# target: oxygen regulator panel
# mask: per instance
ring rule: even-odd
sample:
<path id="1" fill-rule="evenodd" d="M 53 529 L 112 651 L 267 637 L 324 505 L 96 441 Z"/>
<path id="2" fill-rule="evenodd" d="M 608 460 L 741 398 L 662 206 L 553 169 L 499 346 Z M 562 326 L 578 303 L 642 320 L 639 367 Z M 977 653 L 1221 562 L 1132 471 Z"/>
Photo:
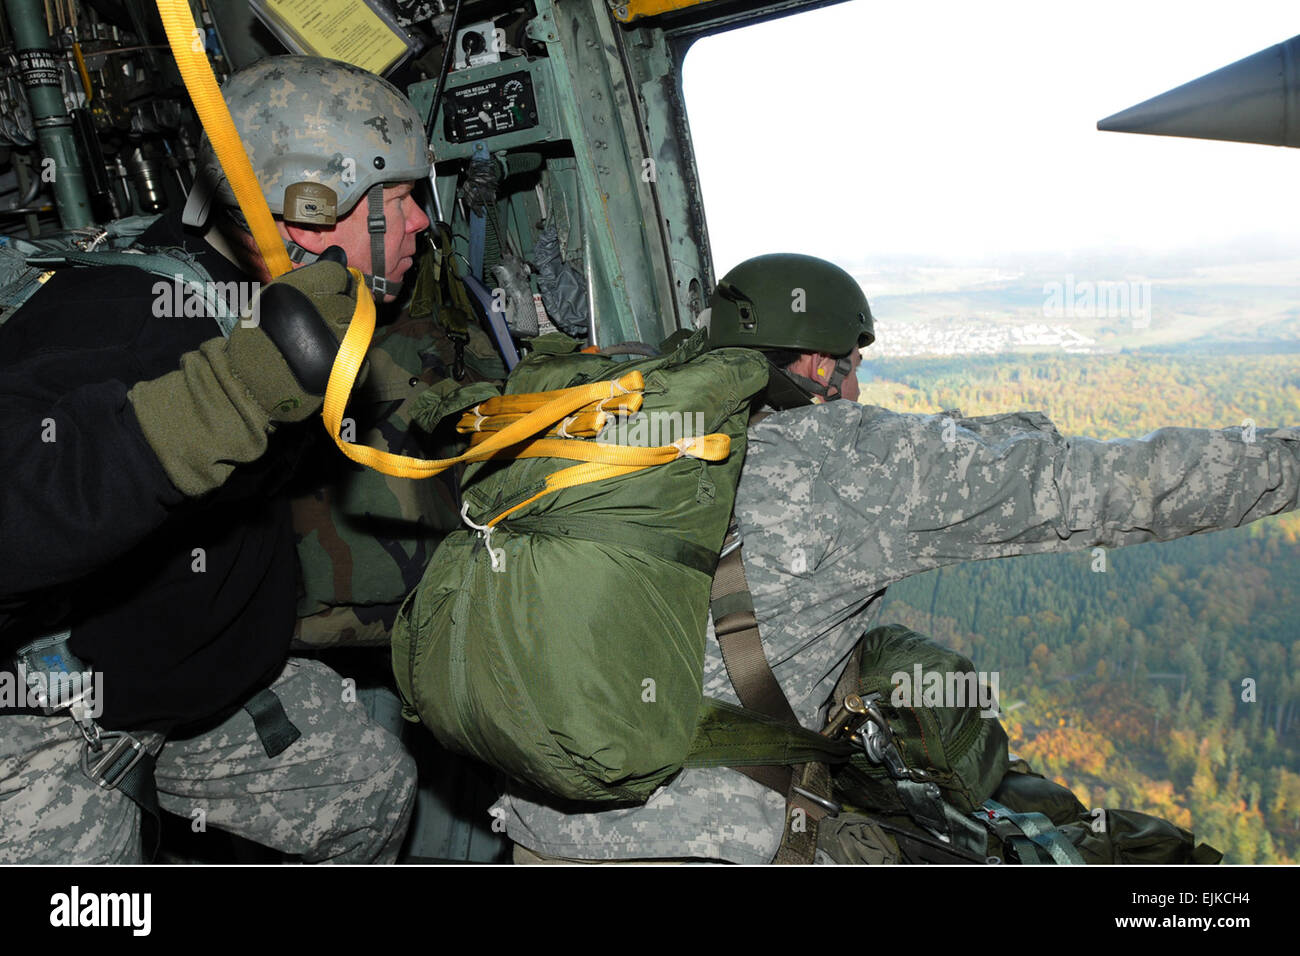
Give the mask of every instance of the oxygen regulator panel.
<path id="1" fill-rule="evenodd" d="M 449 76 L 431 132 L 431 144 L 439 162 L 471 158 L 475 141 L 484 140 L 493 152 L 560 139 L 558 112 L 554 102 L 550 60 L 516 58 L 457 71 Z M 407 93 L 419 112 L 427 114 L 436 81 L 423 81 L 410 86 Z"/>
<path id="2" fill-rule="evenodd" d="M 538 125 L 538 105 L 532 77 L 526 70 L 448 90 L 441 136 L 449 144 L 464 144 L 474 140 L 532 129 Z M 525 142 L 535 139 L 531 136 Z"/>

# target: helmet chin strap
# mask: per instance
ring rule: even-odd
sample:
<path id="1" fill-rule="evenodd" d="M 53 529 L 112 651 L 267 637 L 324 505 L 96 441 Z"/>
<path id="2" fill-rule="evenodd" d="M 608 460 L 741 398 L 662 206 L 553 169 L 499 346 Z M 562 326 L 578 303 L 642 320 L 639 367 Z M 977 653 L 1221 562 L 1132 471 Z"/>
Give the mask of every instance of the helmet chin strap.
<path id="1" fill-rule="evenodd" d="M 368 231 L 370 236 L 372 273 L 366 275 L 374 294 L 380 298 L 386 294 L 396 295 L 401 289 L 402 282 L 391 282 L 386 279 L 385 250 L 386 219 L 383 207 L 383 184 L 374 184 L 367 192 L 368 213 L 367 222 Z"/>
<path id="2" fill-rule="evenodd" d="M 842 396 L 842 383 L 852 371 L 852 362 L 850 356 L 846 356 L 836 359 L 836 364 L 825 384 L 786 369 L 782 370 L 785 376 L 803 391 L 807 392 L 815 402 L 818 397 L 823 401 L 828 401 Z"/>
<path id="3" fill-rule="evenodd" d="M 363 273 L 367 285 L 375 297 L 380 299 L 385 295 L 399 295 L 404 282 L 386 279 L 381 275 L 377 275 L 370 273 Z M 309 264 L 319 260 L 319 254 L 310 252 L 292 240 L 287 238 L 285 242 L 290 260 L 295 264 Z"/>
<path id="4" fill-rule="evenodd" d="M 362 273 L 374 297 L 381 301 L 385 295 L 397 296 L 402 291 L 403 281 L 385 279 L 385 245 L 386 219 L 383 208 L 383 184 L 376 184 L 367 191 L 367 227 L 370 239 L 372 273 Z M 291 262 L 298 264 L 309 264 L 318 260 L 319 255 L 309 251 L 291 239 L 285 240 Z"/>

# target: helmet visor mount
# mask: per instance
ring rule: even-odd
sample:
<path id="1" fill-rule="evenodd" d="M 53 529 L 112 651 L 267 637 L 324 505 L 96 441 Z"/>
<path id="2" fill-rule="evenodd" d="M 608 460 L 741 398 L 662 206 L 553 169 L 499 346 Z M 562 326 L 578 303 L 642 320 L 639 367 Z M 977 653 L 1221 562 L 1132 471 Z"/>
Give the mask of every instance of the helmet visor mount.
<path id="1" fill-rule="evenodd" d="M 332 226 L 337 222 L 338 214 L 337 206 L 338 202 L 337 192 L 323 183 L 307 181 L 292 184 L 285 189 L 283 220 L 301 225 Z"/>
<path id="2" fill-rule="evenodd" d="M 716 294 L 736 306 L 738 321 L 737 332 L 745 335 L 758 334 L 758 316 L 755 304 L 731 283 L 723 279 L 718 284 L 716 288 Z"/>

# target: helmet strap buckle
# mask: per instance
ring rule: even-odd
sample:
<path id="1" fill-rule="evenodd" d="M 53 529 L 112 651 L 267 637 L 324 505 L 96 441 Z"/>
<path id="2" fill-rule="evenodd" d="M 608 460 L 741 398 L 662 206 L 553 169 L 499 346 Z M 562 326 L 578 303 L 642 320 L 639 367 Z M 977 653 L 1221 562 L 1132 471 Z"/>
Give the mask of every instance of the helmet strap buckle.
<path id="1" fill-rule="evenodd" d="M 371 256 L 372 288 L 377 295 L 382 295 L 388 292 L 388 284 L 384 277 L 386 273 L 385 260 L 385 244 L 386 220 L 383 205 L 383 184 L 374 184 L 367 192 L 368 213 L 367 218 L 367 225 L 370 236 Z"/>

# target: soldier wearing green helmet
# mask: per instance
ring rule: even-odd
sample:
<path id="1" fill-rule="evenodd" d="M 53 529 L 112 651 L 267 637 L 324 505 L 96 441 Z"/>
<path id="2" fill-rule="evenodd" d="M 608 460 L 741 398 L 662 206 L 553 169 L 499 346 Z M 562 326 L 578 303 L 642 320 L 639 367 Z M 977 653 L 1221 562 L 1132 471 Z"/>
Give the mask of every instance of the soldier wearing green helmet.
<path id="1" fill-rule="evenodd" d="M 709 302 L 709 341 L 712 348 L 743 347 L 765 351 L 776 370 L 768 387 L 767 402 L 775 408 L 782 409 L 840 398 L 857 399 L 856 366 L 861 357 L 859 350 L 874 342 L 874 326 L 869 304 L 859 284 L 841 267 L 816 257 L 791 253 L 775 253 L 748 259 L 729 271 L 717 284 Z"/>
<path id="2" fill-rule="evenodd" d="M 915 574 L 966 561 L 1121 546 L 1241 525 L 1300 505 L 1300 443 L 1293 428 L 1259 431 L 1164 428 L 1144 438 L 1107 441 L 1064 437 L 1040 411 L 964 418 L 959 411 L 907 415 L 857 401 L 853 364 L 874 333 L 866 298 L 846 271 L 817 258 L 783 254 L 750 259 L 726 273 L 709 301 L 708 338 L 715 347 L 747 346 L 764 351 L 776 369 L 766 398 L 777 411 L 752 418 L 734 508 L 735 535 L 723 549 L 734 562 L 714 606 L 724 622 L 721 635 L 711 617 L 704 642 L 703 693 L 729 706 L 741 705 L 815 732 L 826 730 L 840 679 L 861 639 L 878 625 L 886 587 Z M 903 845 L 852 808 L 815 771 L 767 782 L 738 768 L 688 765 L 640 805 L 606 808 L 556 800 L 524 786 L 512 786 L 490 812 L 504 824 L 518 863 L 667 861 L 784 862 L 895 862 L 909 858 Z M 951 841 L 942 807 L 934 803 L 929 833 Z M 735 563 L 741 564 L 752 612 L 737 600 Z"/>

